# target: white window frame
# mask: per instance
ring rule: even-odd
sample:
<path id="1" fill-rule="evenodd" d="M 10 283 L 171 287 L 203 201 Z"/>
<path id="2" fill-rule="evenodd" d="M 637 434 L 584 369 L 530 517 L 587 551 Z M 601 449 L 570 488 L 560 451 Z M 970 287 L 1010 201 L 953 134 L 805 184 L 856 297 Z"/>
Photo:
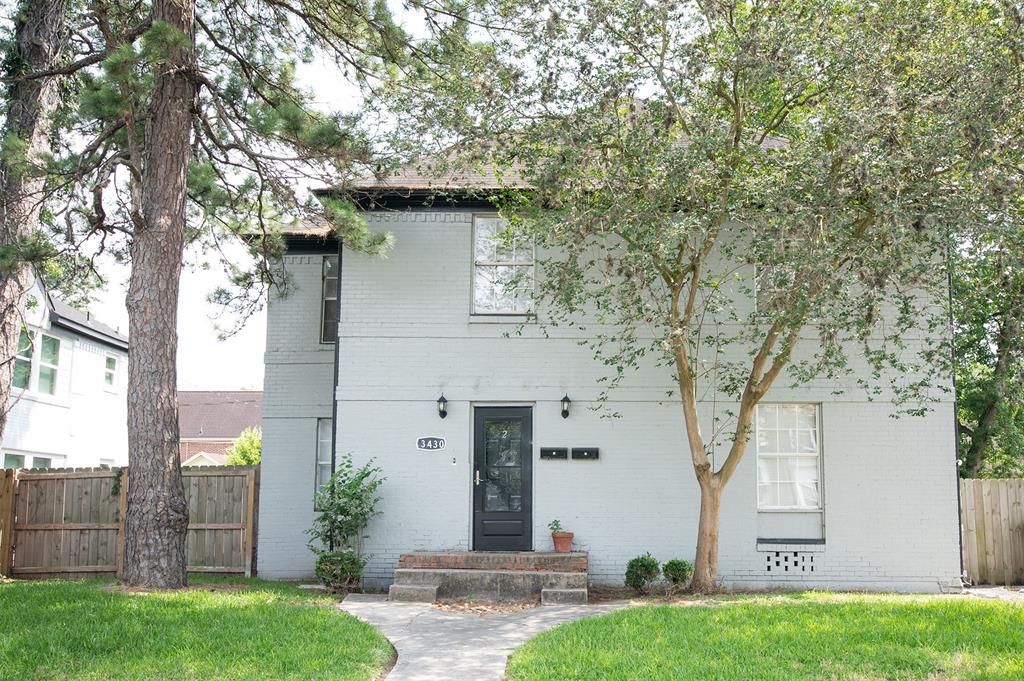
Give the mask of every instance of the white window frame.
<path id="1" fill-rule="evenodd" d="M 29 456 L 21 453 L 13 452 L 3 452 L 3 468 L 12 468 L 12 466 L 8 466 L 7 457 L 21 457 L 21 466 L 14 466 L 13 468 L 25 468 L 25 462 L 29 460 Z"/>
<path id="2" fill-rule="evenodd" d="M 118 374 L 120 362 L 120 358 L 116 355 L 108 352 L 104 357 L 104 389 L 110 392 L 117 392 L 118 386 Z M 113 369 L 107 367 L 109 360 L 114 360 L 114 365 Z M 106 382 L 109 376 L 111 382 Z"/>
<path id="3" fill-rule="evenodd" d="M 340 307 L 338 303 L 338 284 L 340 277 L 340 259 L 338 254 L 323 256 L 321 274 L 320 319 L 319 331 L 321 344 L 334 344 L 337 340 L 337 332 L 340 325 Z M 335 322 L 335 333 L 329 339 L 325 338 L 326 311 L 327 301 L 334 301 L 337 309 L 337 318 Z M 334 276 L 327 277 L 327 269 L 329 260 L 334 262 Z M 332 285 L 328 288 L 328 281 L 332 281 Z"/>
<path id="4" fill-rule="evenodd" d="M 756 469 L 755 480 L 758 512 L 821 512 L 824 507 L 823 491 L 822 440 L 821 406 L 817 403 L 767 403 L 757 406 L 754 423 L 754 441 L 756 453 Z M 816 466 L 817 503 L 813 506 L 807 505 L 769 505 L 762 502 L 761 493 L 762 483 L 761 474 L 761 462 L 762 458 L 781 459 L 814 459 Z M 779 446 L 775 452 L 761 452 L 760 410 L 767 407 L 780 408 L 813 408 L 815 416 L 814 439 L 816 452 L 784 451 Z M 797 428 L 783 428 L 779 426 L 768 430 L 781 433 L 790 430 L 795 430 L 799 439 L 799 431 L 808 429 L 799 427 L 799 420 Z M 768 482 L 778 485 L 783 483 L 776 479 Z"/>
<path id="5" fill-rule="evenodd" d="M 12 388 L 16 390 L 30 390 L 32 385 L 33 373 L 35 364 L 34 360 L 35 334 L 31 329 L 23 326 L 19 331 L 19 335 L 17 343 L 16 352 L 12 377 Z M 28 375 L 25 387 L 20 387 L 14 386 L 14 374 L 16 374 L 18 361 L 24 362 L 28 364 Z M 21 354 L 21 332 L 27 333 L 29 342 L 27 349 L 27 354 Z"/>
<path id="6" fill-rule="evenodd" d="M 331 474 L 333 474 L 332 450 L 333 436 L 333 418 L 318 418 L 316 424 L 316 436 L 314 482 L 314 492 L 318 492 L 325 483 L 331 478 L 329 474 L 326 479 L 321 479 L 321 467 L 325 466 L 330 467 Z"/>
<path id="7" fill-rule="evenodd" d="M 529 248 L 530 260 L 490 260 L 477 258 L 477 248 L 478 226 L 481 219 L 500 219 L 500 215 L 493 213 L 478 213 L 473 215 L 471 250 L 472 263 L 471 272 L 471 314 L 482 316 L 513 316 L 524 317 L 532 315 L 536 282 L 536 243 L 531 243 Z M 526 309 L 505 310 L 493 309 L 477 309 L 477 270 L 482 267 L 492 268 L 507 267 L 530 270 L 530 294 Z"/>
<path id="8" fill-rule="evenodd" d="M 57 396 L 59 392 L 60 369 L 61 353 L 63 343 L 60 337 L 47 334 L 41 332 L 39 344 L 39 359 L 37 363 L 38 367 L 35 371 L 36 385 L 36 392 L 43 395 Z M 51 339 L 57 341 L 57 363 L 53 364 L 46 362 L 43 358 L 43 347 L 47 339 Z M 53 392 L 42 391 L 40 387 L 40 379 L 39 374 L 44 369 L 53 369 Z"/>

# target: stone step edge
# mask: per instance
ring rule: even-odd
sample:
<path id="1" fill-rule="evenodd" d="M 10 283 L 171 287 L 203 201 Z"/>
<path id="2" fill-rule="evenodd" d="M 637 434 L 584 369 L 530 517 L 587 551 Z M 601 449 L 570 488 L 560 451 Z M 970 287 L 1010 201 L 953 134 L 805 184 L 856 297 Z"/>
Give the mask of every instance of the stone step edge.
<path id="1" fill-rule="evenodd" d="M 545 570 L 487 570 L 467 568 L 396 568 L 394 572 L 397 579 L 399 574 L 414 573 L 424 574 L 429 573 L 447 573 L 466 574 L 489 575 L 506 575 L 510 574 L 517 575 L 529 574 L 542 576 L 551 575 L 557 575 L 586 576 L 588 573 L 573 571 Z"/>
<path id="2" fill-rule="evenodd" d="M 405 602 L 418 602 L 431 603 L 436 602 L 438 586 L 432 585 L 407 585 L 393 584 L 389 586 L 389 593 L 388 597 L 390 601 Z"/>
<path id="3" fill-rule="evenodd" d="M 585 588 L 545 588 L 541 590 L 541 605 L 585 605 L 588 601 L 588 590 Z"/>

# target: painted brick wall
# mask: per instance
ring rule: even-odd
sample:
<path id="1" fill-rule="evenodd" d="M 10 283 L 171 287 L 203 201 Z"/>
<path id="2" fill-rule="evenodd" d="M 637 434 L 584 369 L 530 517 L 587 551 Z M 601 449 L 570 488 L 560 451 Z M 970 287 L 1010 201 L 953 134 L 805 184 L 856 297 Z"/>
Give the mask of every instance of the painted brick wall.
<path id="1" fill-rule="evenodd" d="M 397 246 L 386 260 L 345 252 L 343 269 L 338 448 L 362 461 L 374 457 L 386 471 L 381 514 L 369 527 L 367 578 L 376 586 L 389 583 L 399 555 L 412 550 L 467 549 L 471 543 L 471 418 L 473 404 L 529 404 L 534 406 L 534 549 L 550 549 L 546 524 L 555 517 L 576 534 L 577 548 L 590 552 L 591 579 L 620 584 L 626 560 L 647 550 L 660 559 L 693 557 L 699 500 L 685 443 L 678 403 L 666 397 L 671 375 L 652 365 L 629 377 L 609 407 L 624 417 L 610 420 L 591 410 L 601 369 L 572 332 L 556 330 L 546 339 L 535 325 L 527 325 L 517 337 L 517 325 L 470 316 L 471 214 L 452 210 L 372 215 L 376 227 L 394 232 Z M 805 518 L 757 515 L 755 460 L 751 449 L 726 491 L 721 530 L 720 572 L 727 585 L 755 588 L 804 586 L 934 591 L 957 578 L 959 567 L 951 403 L 942 401 L 928 417 L 893 419 L 891 404 L 868 401 L 854 390 L 836 397 L 837 382 L 819 381 L 795 390 L 780 386 L 766 401 L 804 401 L 822 404 L 824 547 L 758 545 L 759 526 L 796 532 Z M 265 577 L 308 575 L 312 565 L 302 533 L 311 518 L 315 417 L 330 415 L 330 353 L 316 346 L 320 260 L 298 255 L 287 263 L 301 286 L 288 300 L 271 302 L 268 330 L 264 471 L 260 531 L 260 568 Z M 540 446 L 600 446 L 598 461 L 540 461 Z M 768 557 L 797 551 L 801 567 L 808 567 L 813 553 L 814 571 L 767 571 Z M 427 453 L 415 450 L 415 438 L 428 435 L 446 437 L 447 450 Z M 574 399 L 570 419 L 560 418 L 558 400 L 566 392 Z M 443 391 L 449 401 L 449 418 L 438 419 L 434 402 Z M 703 418 L 710 427 L 711 405 L 706 404 Z"/>
<path id="2" fill-rule="evenodd" d="M 287 295 L 273 294 L 269 300 L 262 423 L 263 435 L 263 454 L 261 469 L 258 572 L 263 577 L 291 579 L 306 577 L 313 573 L 313 557 L 307 547 L 305 531 L 313 519 L 313 499 L 318 418 L 330 418 L 332 414 L 332 381 L 334 345 L 320 343 L 320 298 L 322 255 L 293 255 L 285 257 L 285 266 L 293 279 Z"/>

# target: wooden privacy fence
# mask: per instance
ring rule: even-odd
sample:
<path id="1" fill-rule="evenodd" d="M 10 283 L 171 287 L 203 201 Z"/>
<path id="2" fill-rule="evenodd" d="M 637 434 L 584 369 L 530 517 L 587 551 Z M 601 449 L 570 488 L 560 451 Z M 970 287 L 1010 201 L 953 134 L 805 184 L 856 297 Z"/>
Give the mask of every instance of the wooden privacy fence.
<path id="1" fill-rule="evenodd" d="M 973 584 L 1009 585 L 1024 584 L 1024 479 L 961 479 L 961 502 L 963 541 L 963 561 L 968 580 Z"/>
<path id="2" fill-rule="evenodd" d="M 18 578 L 72 578 L 121 573 L 124 561 L 125 532 L 124 521 L 129 481 L 127 470 L 92 469 L 0 470 L 0 575 Z M 183 482 L 189 513 L 186 553 L 188 571 L 253 575 L 255 562 L 259 468 L 250 466 L 183 468 Z"/>

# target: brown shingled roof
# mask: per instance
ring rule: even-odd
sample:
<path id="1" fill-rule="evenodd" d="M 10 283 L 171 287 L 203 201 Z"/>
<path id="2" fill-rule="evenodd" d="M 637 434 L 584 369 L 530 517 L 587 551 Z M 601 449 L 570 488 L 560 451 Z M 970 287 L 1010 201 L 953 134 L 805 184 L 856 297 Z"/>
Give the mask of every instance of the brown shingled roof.
<path id="1" fill-rule="evenodd" d="M 259 391 L 178 391 L 179 413 L 179 435 L 180 439 L 205 438 L 216 438 L 235 439 L 246 427 L 260 427 L 263 392 Z"/>

